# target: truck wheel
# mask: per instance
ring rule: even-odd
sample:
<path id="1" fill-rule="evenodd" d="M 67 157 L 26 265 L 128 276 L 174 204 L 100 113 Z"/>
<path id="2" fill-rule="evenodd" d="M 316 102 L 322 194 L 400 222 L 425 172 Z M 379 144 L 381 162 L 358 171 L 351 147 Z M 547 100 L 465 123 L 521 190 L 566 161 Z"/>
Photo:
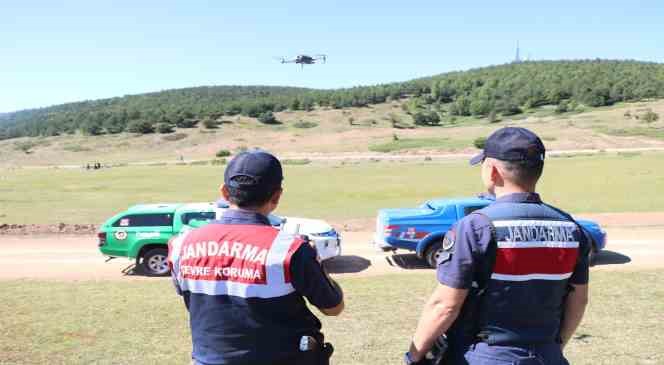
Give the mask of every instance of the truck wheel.
<path id="1" fill-rule="evenodd" d="M 442 244 L 439 242 L 430 245 L 427 249 L 425 253 L 425 258 L 429 266 L 433 268 L 437 268 L 438 259 L 443 252 Z"/>
<path id="2" fill-rule="evenodd" d="M 166 248 L 153 248 L 144 253 L 142 257 L 141 267 L 144 273 L 149 276 L 164 276 L 168 274 L 170 270 L 167 262 L 168 252 Z"/>

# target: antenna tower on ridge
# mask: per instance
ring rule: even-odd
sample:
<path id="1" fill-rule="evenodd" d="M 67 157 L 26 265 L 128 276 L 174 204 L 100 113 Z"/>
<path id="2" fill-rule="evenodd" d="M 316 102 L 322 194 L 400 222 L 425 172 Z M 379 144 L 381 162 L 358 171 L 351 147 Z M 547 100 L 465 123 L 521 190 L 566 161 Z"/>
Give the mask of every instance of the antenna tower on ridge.
<path id="1" fill-rule="evenodd" d="M 519 41 L 517 40 L 516 50 L 516 54 L 515 58 L 513 62 L 515 63 L 519 63 L 521 62 L 520 53 Z"/>

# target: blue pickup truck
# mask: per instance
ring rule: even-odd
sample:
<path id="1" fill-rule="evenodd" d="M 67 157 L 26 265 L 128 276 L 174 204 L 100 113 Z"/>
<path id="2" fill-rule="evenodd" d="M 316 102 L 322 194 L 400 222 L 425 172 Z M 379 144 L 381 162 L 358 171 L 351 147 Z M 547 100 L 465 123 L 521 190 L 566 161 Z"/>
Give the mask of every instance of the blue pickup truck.
<path id="1" fill-rule="evenodd" d="M 476 210 L 483 208 L 494 201 L 491 197 L 480 196 L 478 197 L 464 198 L 432 199 L 415 208 L 393 209 L 383 209 L 379 211 L 376 224 L 376 229 L 373 242 L 384 251 L 394 251 L 400 249 L 415 251 L 418 257 L 425 259 L 430 266 L 435 267 L 438 257 L 442 251 L 442 238 L 455 222 Z M 576 219 L 592 244 L 589 259 L 591 264 L 596 253 L 603 249 L 606 244 L 606 233 L 596 222 L 582 219 Z"/>

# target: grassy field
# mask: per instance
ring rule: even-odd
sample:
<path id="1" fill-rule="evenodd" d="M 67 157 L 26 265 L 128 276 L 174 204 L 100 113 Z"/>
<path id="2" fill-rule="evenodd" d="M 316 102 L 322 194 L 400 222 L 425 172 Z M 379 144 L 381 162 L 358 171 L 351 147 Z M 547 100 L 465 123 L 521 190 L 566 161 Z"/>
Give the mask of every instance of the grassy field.
<path id="1" fill-rule="evenodd" d="M 190 344 L 187 316 L 183 305 L 175 294 L 169 279 L 156 279 L 147 281 L 103 282 L 0 281 L 0 290 L 6 294 L 0 307 L 0 364 L 122 364 L 135 363 L 186 364 L 189 358 Z M 628 272 L 612 272 L 600 271 L 592 274 L 591 301 L 587 315 L 566 352 L 572 364 L 664 364 L 664 338 L 656 334 L 664 329 L 664 271 Z M 333 364 L 400 364 L 402 353 L 407 347 L 424 301 L 436 284 L 431 273 L 381 276 L 362 278 L 344 278 L 339 281 L 346 291 L 347 311 L 339 318 L 323 318 L 325 335 L 336 345 Z"/>
<path id="2" fill-rule="evenodd" d="M 223 166 L 153 166 L 149 167 L 124 167 L 94 171 L 59 169 L 34 169 L 0 170 L 0 223 L 100 223 L 109 216 L 137 203 L 213 201 L 217 198 L 217 189 L 222 179 Z M 409 163 L 381 162 L 340 165 L 313 164 L 301 166 L 285 165 L 285 194 L 279 213 L 337 220 L 372 217 L 379 208 L 413 206 L 434 197 L 475 195 L 482 189 L 479 176 L 479 169 L 468 166 L 466 161 Z M 664 153 L 642 154 L 633 153 L 548 159 L 541 187 L 543 198 L 573 212 L 595 212 L 661 211 L 664 206 Z"/>
<path id="3" fill-rule="evenodd" d="M 444 150 L 453 151 L 465 148 L 471 145 L 473 141 L 461 140 L 452 140 L 442 137 L 444 138 L 417 138 L 392 140 L 392 141 L 372 145 L 368 146 L 370 151 L 387 153 L 397 151 L 414 149 L 423 150 Z"/>

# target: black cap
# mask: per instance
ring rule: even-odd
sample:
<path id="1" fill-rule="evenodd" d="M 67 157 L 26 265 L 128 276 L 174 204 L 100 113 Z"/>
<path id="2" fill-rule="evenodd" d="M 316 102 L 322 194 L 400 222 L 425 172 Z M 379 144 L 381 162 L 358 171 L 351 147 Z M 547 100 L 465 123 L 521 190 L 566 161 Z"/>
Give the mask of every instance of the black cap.
<path id="1" fill-rule="evenodd" d="M 253 150 L 238 154 L 231 160 L 226 168 L 224 175 L 224 183 L 228 186 L 235 188 L 250 190 L 266 190 L 275 188 L 280 186 L 283 179 L 282 165 L 277 158 L 268 152 L 260 150 Z"/>
<path id="2" fill-rule="evenodd" d="M 545 156 L 545 148 L 540 138 L 530 130 L 518 127 L 506 127 L 498 130 L 489 136 L 485 143 L 483 151 L 469 161 L 472 166 L 482 162 L 487 157 L 489 157 L 504 161 L 522 161 L 534 164 L 543 163 Z"/>

